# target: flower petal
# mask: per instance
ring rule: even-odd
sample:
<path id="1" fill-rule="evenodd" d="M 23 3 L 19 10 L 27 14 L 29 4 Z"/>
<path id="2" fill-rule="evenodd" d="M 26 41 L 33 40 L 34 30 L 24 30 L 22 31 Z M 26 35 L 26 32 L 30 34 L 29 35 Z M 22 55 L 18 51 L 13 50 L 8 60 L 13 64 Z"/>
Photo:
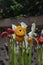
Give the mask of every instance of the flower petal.
<path id="1" fill-rule="evenodd" d="M 28 33 L 29 37 L 32 37 L 32 31 Z"/>
<path id="2" fill-rule="evenodd" d="M 31 37 L 31 39 L 34 35 L 35 31 L 35 23 L 33 23 L 31 28 L 31 32 L 28 33 L 29 37 Z"/>
<path id="3" fill-rule="evenodd" d="M 25 28 L 27 28 L 27 25 L 23 22 L 20 23 L 21 25 L 22 26 Z"/>
<path id="4" fill-rule="evenodd" d="M 31 29 L 32 32 L 35 32 L 35 25 L 36 27 L 35 23 L 33 23 Z"/>
<path id="5" fill-rule="evenodd" d="M 10 28 L 9 27 L 7 31 L 9 32 L 7 33 L 13 34 L 14 32 L 15 31 Z"/>
<path id="6" fill-rule="evenodd" d="M 12 29 L 14 30 L 16 27 L 16 25 L 12 24 Z"/>
<path id="7" fill-rule="evenodd" d="M 2 32 L 1 35 L 1 37 L 6 37 L 8 34 L 8 32 L 4 31 L 6 32 Z"/>

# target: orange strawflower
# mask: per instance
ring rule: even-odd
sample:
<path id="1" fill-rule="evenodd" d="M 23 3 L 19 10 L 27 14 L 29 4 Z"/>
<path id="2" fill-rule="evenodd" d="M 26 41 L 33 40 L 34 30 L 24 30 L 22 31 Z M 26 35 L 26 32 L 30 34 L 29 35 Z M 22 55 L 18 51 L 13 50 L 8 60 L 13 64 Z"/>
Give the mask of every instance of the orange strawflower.
<path id="1" fill-rule="evenodd" d="M 26 29 L 25 28 L 21 26 L 17 26 L 14 31 L 15 31 L 16 39 L 16 41 L 21 42 L 24 40 L 24 37 L 26 33 Z"/>
<path id="2" fill-rule="evenodd" d="M 15 34 L 18 36 L 24 36 L 26 33 L 26 29 L 25 28 L 21 26 L 17 26 L 15 29 Z"/>

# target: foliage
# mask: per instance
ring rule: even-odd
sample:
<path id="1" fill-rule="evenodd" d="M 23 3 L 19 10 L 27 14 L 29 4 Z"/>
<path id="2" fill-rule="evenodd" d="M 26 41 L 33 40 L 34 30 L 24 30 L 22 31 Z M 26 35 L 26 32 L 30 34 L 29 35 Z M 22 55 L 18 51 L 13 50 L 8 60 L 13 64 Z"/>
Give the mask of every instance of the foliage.
<path id="1" fill-rule="evenodd" d="M 43 0 L 0 0 L 0 20 L 2 18 L 15 17 L 21 17 L 32 16 L 43 15 Z"/>

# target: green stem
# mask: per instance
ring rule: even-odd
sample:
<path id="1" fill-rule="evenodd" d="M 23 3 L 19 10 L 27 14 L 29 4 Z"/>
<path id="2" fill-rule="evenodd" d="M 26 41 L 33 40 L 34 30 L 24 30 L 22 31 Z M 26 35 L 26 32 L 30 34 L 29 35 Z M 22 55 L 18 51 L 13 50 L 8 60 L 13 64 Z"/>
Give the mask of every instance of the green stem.
<path id="1" fill-rule="evenodd" d="M 24 56 L 23 47 L 23 43 L 22 45 L 22 65 L 24 65 Z"/>
<path id="2" fill-rule="evenodd" d="M 12 41 L 12 52 L 11 50 L 12 54 L 12 65 L 14 65 L 14 43 Z"/>
<path id="3" fill-rule="evenodd" d="M 40 57 L 40 61 L 42 65 L 42 48 L 41 46 Z"/>
<path id="4" fill-rule="evenodd" d="M 23 46 L 21 42 L 19 45 L 19 54 L 18 61 L 19 59 L 18 65 L 22 65 L 20 64 L 24 65 L 24 57 Z"/>
<path id="5" fill-rule="evenodd" d="M 27 50 L 26 48 L 25 59 L 26 65 L 28 65 L 28 57 Z"/>
<path id="6" fill-rule="evenodd" d="M 32 65 L 32 43 L 30 43 L 30 47 L 29 56 L 29 65 Z"/>
<path id="7" fill-rule="evenodd" d="M 19 43 L 19 51 L 18 60 L 18 64 L 21 65 L 22 61 L 21 60 L 21 43 Z"/>
<path id="8" fill-rule="evenodd" d="M 38 65 L 41 65 L 42 59 L 42 48 L 41 47 L 37 50 L 38 56 Z"/>
<path id="9" fill-rule="evenodd" d="M 29 49 L 26 48 L 26 44 L 24 40 L 25 49 L 24 54 L 24 65 L 28 65 L 28 57 L 27 50 Z"/>
<path id="10" fill-rule="evenodd" d="M 42 65 L 43 65 L 43 46 L 42 48 Z M 43 45 L 43 44 L 42 43 L 42 45 Z"/>
<path id="11" fill-rule="evenodd" d="M 11 51 L 10 46 L 11 48 L 10 43 L 10 39 L 6 38 L 6 40 L 8 44 L 8 53 L 9 59 L 8 64 L 11 65 L 10 62 L 11 58 L 10 60 Z"/>
<path id="12" fill-rule="evenodd" d="M 16 65 L 17 60 L 16 59 L 15 47 L 15 40 L 12 40 L 12 52 L 11 50 L 12 54 L 12 65 Z"/>

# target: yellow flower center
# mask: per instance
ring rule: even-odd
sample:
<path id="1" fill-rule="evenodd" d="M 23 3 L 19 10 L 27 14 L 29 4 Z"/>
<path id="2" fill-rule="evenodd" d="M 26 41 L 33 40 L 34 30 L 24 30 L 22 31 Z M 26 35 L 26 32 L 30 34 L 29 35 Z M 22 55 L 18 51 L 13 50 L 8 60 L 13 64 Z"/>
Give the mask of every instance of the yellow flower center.
<path id="1" fill-rule="evenodd" d="M 17 26 L 15 29 L 15 34 L 18 36 L 24 36 L 26 33 L 26 29 L 25 28 L 21 26 Z"/>

